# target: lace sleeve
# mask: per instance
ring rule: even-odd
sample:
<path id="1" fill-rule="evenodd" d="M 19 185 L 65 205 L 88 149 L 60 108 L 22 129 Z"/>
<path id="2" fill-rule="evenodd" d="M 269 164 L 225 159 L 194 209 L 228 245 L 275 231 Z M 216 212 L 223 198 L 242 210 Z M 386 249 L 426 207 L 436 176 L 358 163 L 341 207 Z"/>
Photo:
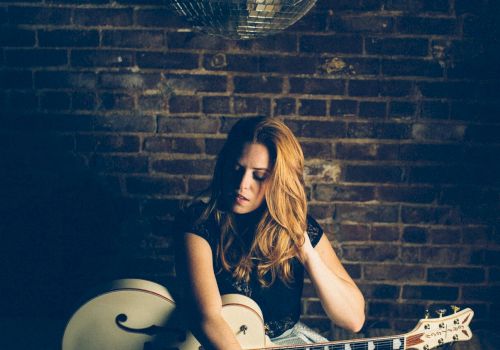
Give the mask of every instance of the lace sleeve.
<path id="1" fill-rule="evenodd" d="M 307 218 L 307 232 L 314 248 L 317 245 L 323 234 L 323 230 L 319 224 L 317 223 L 315 219 L 308 215 Z"/>

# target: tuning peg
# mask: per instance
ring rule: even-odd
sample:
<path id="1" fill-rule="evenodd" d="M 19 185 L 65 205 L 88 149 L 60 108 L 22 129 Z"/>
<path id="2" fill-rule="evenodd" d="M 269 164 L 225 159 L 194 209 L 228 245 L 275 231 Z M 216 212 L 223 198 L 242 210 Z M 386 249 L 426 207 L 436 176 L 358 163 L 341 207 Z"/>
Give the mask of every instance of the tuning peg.
<path id="1" fill-rule="evenodd" d="M 439 309 L 435 311 L 439 316 L 440 318 L 444 316 L 443 315 L 446 313 L 446 309 Z"/>
<path id="2" fill-rule="evenodd" d="M 430 316 L 429 310 L 427 309 L 426 308 L 424 315 L 425 319 L 428 319 Z"/>
<path id="3" fill-rule="evenodd" d="M 454 313 L 457 313 L 460 309 L 461 308 L 455 305 L 452 305 L 450 306 Z"/>

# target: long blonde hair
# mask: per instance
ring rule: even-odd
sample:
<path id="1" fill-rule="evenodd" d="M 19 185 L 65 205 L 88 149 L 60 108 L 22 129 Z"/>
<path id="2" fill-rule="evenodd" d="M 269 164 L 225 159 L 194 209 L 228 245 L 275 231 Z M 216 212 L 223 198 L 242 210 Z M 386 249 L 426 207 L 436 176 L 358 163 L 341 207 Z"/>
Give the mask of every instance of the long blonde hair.
<path id="1" fill-rule="evenodd" d="M 232 273 L 236 279 L 248 281 L 252 270 L 256 268 L 260 285 L 269 286 L 278 278 L 287 283 L 293 282 L 293 274 L 291 266 L 291 259 L 296 256 L 297 247 L 304 243 L 304 233 L 306 226 L 307 206 L 303 174 L 304 168 L 304 156 L 299 143 L 289 128 L 281 121 L 274 118 L 252 117 L 239 120 L 232 128 L 224 145 L 219 154 L 210 188 L 210 200 L 202 218 L 207 218 L 214 213 L 221 229 L 216 255 L 220 267 Z M 271 171 L 267 181 L 265 196 L 266 207 L 256 229 L 254 240 L 249 248 L 245 246 L 243 238 L 235 229 L 234 214 L 224 205 L 223 194 L 223 186 L 225 179 L 225 169 L 236 161 L 246 143 L 255 143 L 265 145 L 271 157 Z"/>

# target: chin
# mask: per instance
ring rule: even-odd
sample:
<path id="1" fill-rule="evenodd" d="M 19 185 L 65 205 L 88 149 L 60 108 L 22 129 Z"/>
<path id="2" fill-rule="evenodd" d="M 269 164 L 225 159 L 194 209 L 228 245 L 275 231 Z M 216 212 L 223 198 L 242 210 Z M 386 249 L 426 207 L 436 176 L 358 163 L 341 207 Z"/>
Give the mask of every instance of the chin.
<path id="1" fill-rule="evenodd" d="M 249 209 L 243 208 L 239 206 L 233 206 L 232 208 L 232 212 L 236 214 L 245 214 L 249 213 L 253 211 L 253 209 Z"/>
<path id="2" fill-rule="evenodd" d="M 232 212 L 236 214 L 248 214 L 257 210 L 258 208 L 259 207 L 247 206 L 241 206 L 237 204 L 234 204 L 232 207 Z"/>

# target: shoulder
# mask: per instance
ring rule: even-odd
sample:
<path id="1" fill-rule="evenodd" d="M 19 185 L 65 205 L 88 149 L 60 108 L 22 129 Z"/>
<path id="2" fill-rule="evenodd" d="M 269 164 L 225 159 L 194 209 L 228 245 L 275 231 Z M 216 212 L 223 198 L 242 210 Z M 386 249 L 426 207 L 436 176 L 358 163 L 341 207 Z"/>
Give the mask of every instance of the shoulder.
<path id="1" fill-rule="evenodd" d="M 323 230 L 319 223 L 311 216 L 307 214 L 307 232 L 311 241 L 312 246 L 316 246 L 323 234 Z"/>
<path id="2" fill-rule="evenodd" d="M 185 207 L 180 210 L 176 218 L 176 230 L 180 233 L 185 233 L 187 232 L 194 233 L 204 238 L 208 239 L 210 235 L 210 224 L 213 220 L 209 217 L 210 218 L 204 218 L 204 213 L 207 208 L 207 204 L 200 201 L 192 203 Z"/>

